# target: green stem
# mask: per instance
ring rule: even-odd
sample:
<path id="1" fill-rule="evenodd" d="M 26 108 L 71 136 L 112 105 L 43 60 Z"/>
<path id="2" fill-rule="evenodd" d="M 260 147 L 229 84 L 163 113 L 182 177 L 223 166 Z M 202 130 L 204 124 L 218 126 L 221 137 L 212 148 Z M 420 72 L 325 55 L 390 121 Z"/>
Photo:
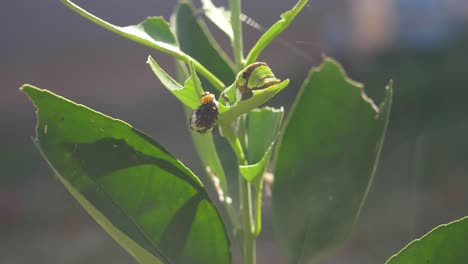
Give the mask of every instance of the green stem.
<path id="1" fill-rule="evenodd" d="M 239 175 L 239 185 L 241 206 L 242 222 L 243 229 L 242 238 L 242 242 L 241 246 L 242 248 L 243 264 L 256 264 L 256 247 L 255 224 L 253 219 L 252 204 L 252 199 L 251 184 L 244 179 L 242 175 Z"/>
<path id="2" fill-rule="evenodd" d="M 241 143 L 238 137 L 236 136 L 231 136 L 231 133 L 229 133 L 230 135 L 226 137 L 230 144 L 235 154 L 238 161 L 239 165 L 248 165 L 248 163 L 245 157 Z M 227 130 L 223 129 L 223 132 Z"/>
<path id="3" fill-rule="evenodd" d="M 239 175 L 239 186 L 242 221 L 242 235 L 240 240 L 242 252 L 243 264 L 256 264 L 255 247 L 255 224 L 253 218 L 251 184 L 244 179 L 242 175 Z M 235 65 L 238 72 L 242 70 L 244 66 L 242 31 L 242 21 L 240 20 L 241 10 L 241 0 L 230 0 L 231 22 L 233 33 L 232 43 Z M 236 155 L 239 165 L 247 165 L 248 163 L 245 157 L 242 146 L 236 132 L 228 125 L 222 130 L 226 132 L 225 135 Z"/>
<path id="4" fill-rule="evenodd" d="M 255 201 L 256 205 L 255 212 L 255 223 L 254 236 L 257 237 L 258 237 L 261 231 L 261 227 L 262 209 L 262 198 L 263 184 L 263 180 L 262 178 L 258 184 L 256 184 L 256 194 Z M 264 175 L 260 176 L 263 177 L 263 176 Z"/>
<path id="5" fill-rule="evenodd" d="M 251 185 L 242 175 L 239 175 L 239 186 L 240 198 L 242 221 L 242 228 L 241 245 L 243 261 L 243 264 L 255 264 L 256 262 L 255 248 L 256 230 L 256 224 L 254 220 L 252 202 L 253 203 Z M 249 165 L 245 157 L 241 143 L 239 139 L 230 128 L 224 126 L 223 132 L 225 132 L 225 136 L 234 152 L 238 161 L 239 165 Z"/>
<path id="6" fill-rule="evenodd" d="M 235 63 L 236 67 L 236 71 L 242 70 L 244 64 L 243 51 L 242 27 L 242 22 L 240 18 L 241 12 L 241 0 L 230 0 L 231 22 L 232 27 L 233 31 L 233 35 L 232 44 Z"/>
<path id="7" fill-rule="evenodd" d="M 242 235 L 240 240 L 242 252 L 243 264 L 256 264 L 255 233 L 255 225 L 253 217 L 252 202 L 252 195 L 251 184 L 245 180 L 243 176 L 239 174 L 239 186 L 242 221 Z M 241 71 L 244 66 L 242 31 L 242 21 L 240 20 L 241 10 L 241 0 L 230 0 L 231 22 L 233 33 L 232 45 L 233 49 L 234 59 L 236 66 L 236 71 Z M 226 132 L 225 136 L 232 148 L 237 158 L 239 165 L 248 165 L 244 152 L 237 133 L 228 125 L 224 127 L 223 131 Z"/>

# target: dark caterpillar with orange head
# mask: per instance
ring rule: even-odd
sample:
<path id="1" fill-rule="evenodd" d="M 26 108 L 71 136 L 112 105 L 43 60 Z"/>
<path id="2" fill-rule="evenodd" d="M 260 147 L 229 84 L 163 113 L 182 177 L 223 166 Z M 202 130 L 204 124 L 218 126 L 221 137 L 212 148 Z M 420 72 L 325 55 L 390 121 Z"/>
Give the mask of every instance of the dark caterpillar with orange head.
<path id="1" fill-rule="evenodd" d="M 218 103 L 216 100 L 214 95 L 208 92 L 204 92 L 200 99 L 200 104 L 195 110 L 191 116 L 189 122 L 191 129 L 201 134 L 205 134 L 212 131 L 219 117 Z"/>

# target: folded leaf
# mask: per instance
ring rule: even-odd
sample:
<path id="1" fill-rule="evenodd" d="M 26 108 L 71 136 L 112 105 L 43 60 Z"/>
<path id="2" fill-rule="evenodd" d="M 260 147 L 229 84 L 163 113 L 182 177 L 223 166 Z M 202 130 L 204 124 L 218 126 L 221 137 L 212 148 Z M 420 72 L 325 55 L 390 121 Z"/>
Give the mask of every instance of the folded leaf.
<path id="1" fill-rule="evenodd" d="M 255 230 L 254 235 L 258 236 L 261 231 L 262 194 L 264 175 L 271 158 L 281 124 L 284 112 L 283 108 L 277 109 L 269 107 L 265 107 L 260 109 L 255 109 L 242 116 L 238 134 L 243 135 L 244 147 L 246 151 L 246 157 L 249 165 L 240 165 L 239 168 L 240 173 L 246 180 L 252 184 L 252 192 L 255 216 Z"/>
<path id="2" fill-rule="evenodd" d="M 262 176 L 271 157 L 273 146 L 277 137 L 284 111 L 282 108 L 276 109 L 268 107 L 265 107 L 260 109 L 255 109 L 249 112 L 245 117 L 245 125 L 246 137 L 245 143 L 246 157 L 249 165 L 240 166 L 240 171 L 241 173 L 247 181 L 251 182 L 257 178 Z"/>
<path id="3" fill-rule="evenodd" d="M 300 90 L 288 117 L 276 151 L 275 160 L 273 194 L 273 219 L 275 230 L 292 263 L 311 263 L 320 254 L 343 242 L 349 235 L 365 199 L 376 169 L 388 121 L 392 95 L 392 88 L 390 84 L 382 104 L 379 108 L 364 94 L 362 86 L 348 79 L 340 65 L 330 58 L 326 58 L 319 68 L 312 70 Z"/>
<path id="4" fill-rule="evenodd" d="M 283 117 L 284 111 L 282 107 L 278 109 L 270 107 L 264 107 L 259 109 L 255 109 L 249 112 L 246 117 L 247 138 L 248 140 L 246 148 L 247 161 L 252 164 L 261 160 L 266 152 L 277 137 Z"/>
<path id="5" fill-rule="evenodd" d="M 262 105 L 286 87 L 289 83 L 289 78 L 279 83 L 260 90 L 252 90 L 253 96 L 248 99 L 238 102 L 232 106 L 228 107 L 221 104 L 219 108 L 220 112 L 220 117 L 217 123 L 224 125 L 228 125 L 234 121 L 237 117 L 250 111 Z"/>
<path id="6" fill-rule="evenodd" d="M 221 218 L 199 179 L 179 161 L 154 140 L 126 123 L 109 117 L 47 91 L 25 84 L 21 90 L 28 96 L 38 109 L 37 116 L 38 120 L 36 144 L 53 169 L 58 178 L 91 216 L 123 247 L 141 263 L 231 263 L 228 237 Z"/>

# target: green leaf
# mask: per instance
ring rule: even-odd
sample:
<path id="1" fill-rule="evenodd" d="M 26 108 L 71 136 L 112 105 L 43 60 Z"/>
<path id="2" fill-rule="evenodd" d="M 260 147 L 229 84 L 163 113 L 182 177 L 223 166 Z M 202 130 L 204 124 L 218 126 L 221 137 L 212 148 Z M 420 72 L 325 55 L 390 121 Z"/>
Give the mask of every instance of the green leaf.
<path id="1" fill-rule="evenodd" d="M 278 109 L 268 107 L 258 109 L 254 109 L 247 114 L 246 121 L 247 136 L 248 140 L 246 148 L 247 159 L 250 165 L 261 160 L 266 152 L 277 137 L 281 122 L 283 117 L 284 111 L 282 107 Z"/>
<path id="2" fill-rule="evenodd" d="M 250 51 L 245 61 L 245 65 L 255 62 L 262 51 L 282 32 L 287 28 L 297 15 L 303 8 L 308 2 L 308 0 L 300 0 L 292 9 L 286 12 L 281 15 L 281 19 L 270 27 L 260 38 Z"/>
<path id="3" fill-rule="evenodd" d="M 245 147 L 246 157 L 249 165 L 240 166 L 240 171 L 242 175 L 247 181 L 252 182 L 263 174 L 268 163 L 271 157 L 273 146 L 276 139 L 284 112 L 283 108 L 277 109 L 267 107 L 259 109 L 255 109 L 246 114 L 245 122 L 246 140 Z"/>
<path id="4" fill-rule="evenodd" d="M 95 23 L 113 32 L 138 43 L 157 49 L 187 63 L 193 63 L 198 71 L 217 89 L 221 91 L 225 86 L 223 82 L 221 81 L 201 64 L 197 61 L 185 53 L 181 51 L 167 21 L 166 21 L 161 17 L 149 17 L 144 21 L 138 24 L 124 27 L 116 26 L 93 15 L 72 2 L 68 0 L 61 0 L 65 5 L 77 13 Z"/>
<path id="5" fill-rule="evenodd" d="M 196 109 L 199 104 L 199 99 L 201 94 L 199 90 L 198 92 L 194 83 L 194 76 L 190 77 L 185 83 L 183 87 L 160 67 L 153 58 L 149 55 L 147 62 L 150 66 L 152 70 L 159 79 L 164 86 L 185 105 L 192 109 Z"/>
<path id="6" fill-rule="evenodd" d="M 239 167 L 241 175 L 249 182 L 251 183 L 256 179 L 263 175 L 264 171 L 269 160 L 271 158 L 272 148 L 268 149 L 263 158 L 257 163 L 250 165 L 240 165 Z"/>
<path id="7" fill-rule="evenodd" d="M 468 263 L 468 253 L 467 249 L 468 239 L 468 217 L 463 218 L 447 224 L 440 225 L 420 238 L 413 241 L 400 251 L 389 259 L 385 264 L 404 264 L 408 263 L 417 264 L 436 264 L 440 263 L 449 264 L 453 264 Z"/>
<path id="8" fill-rule="evenodd" d="M 216 7 L 211 0 L 201 0 L 202 6 L 205 16 L 209 19 L 220 29 L 232 40 L 233 38 L 233 32 L 232 27 L 230 21 L 230 11 L 225 9 L 224 7 Z"/>
<path id="9" fill-rule="evenodd" d="M 218 124 L 225 126 L 230 125 L 235 119 L 241 115 L 246 113 L 260 106 L 266 102 L 286 87 L 289 83 L 289 78 L 275 85 L 272 85 L 264 89 L 258 90 L 252 90 L 253 96 L 248 99 L 238 102 L 231 107 L 225 106 L 221 104 L 219 106 L 220 116 L 218 122 Z"/>
<path id="10" fill-rule="evenodd" d="M 245 135 L 245 140 L 244 147 L 249 165 L 240 165 L 239 168 L 240 173 L 246 180 L 252 184 L 253 200 L 255 211 L 255 230 L 254 234 L 256 237 L 260 234 L 261 230 L 262 195 L 264 174 L 269 163 L 278 134 L 284 112 L 283 108 L 277 109 L 269 107 L 265 107 L 261 109 L 254 109 L 243 116 L 239 130 L 239 135 Z"/>
<path id="11" fill-rule="evenodd" d="M 320 254 L 342 243 L 349 235 L 365 199 L 376 169 L 390 113 L 393 86 L 389 85 L 383 102 L 378 108 L 365 94 L 361 85 L 348 79 L 340 65 L 330 58 L 326 58 L 321 66 L 312 70 L 300 90 L 289 115 L 276 150 L 274 171 L 275 179 L 273 187 L 273 220 L 276 233 L 289 256 L 290 263 L 310 263 Z"/>
<path id="12" fill-rule="evenodd" d="M 227 55 L 222 50 L 211 35 L 203 21 L 195 15 L 195 13 L 191 5 L 186 3 L 181 3 L 177 8 L 175 16 L 176 34 L 182 51 L 187 54 L 193 57 L 211 72 L 225 83 L 232 83 L 235 77 L 232 63 Z M 209 88 L 205 87 L 205 90 L 210 90 Z"/>
<path id="13" fill-rule="evenodd" d="M 38 119 L 36 144 L 53 169 L 58 178 L 91 216 L 124 248 L 141 263 L 230 263 L 229 241 L 220 215 L 208 196 L 202 184 L 195 175 L 154 140 L 124 122 L 109 117 L 47 91 L 25 84 L 21 90 L 28 96 L 38 109 L 37 115 Z"/>

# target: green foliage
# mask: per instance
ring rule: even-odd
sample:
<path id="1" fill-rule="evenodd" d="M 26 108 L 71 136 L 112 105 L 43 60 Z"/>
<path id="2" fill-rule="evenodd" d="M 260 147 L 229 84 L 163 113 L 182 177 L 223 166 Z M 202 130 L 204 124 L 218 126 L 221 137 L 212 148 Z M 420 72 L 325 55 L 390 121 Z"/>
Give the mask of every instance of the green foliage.
<path id="1" fill-rule="evenodd" d="M 273 191 L 273 218 L 275 229 L 290 258 L 292 263 L 308 263 L 321 253 L 343 242 L 350 233 L 371 184 L 382 145 L 391 106 L 392 91 L 391 84 L 387 89 L 387 94 L 381 106 L 377 107 L 364 93 L 361 85 L 351 81 L 346 77 L 340 65 L 326 57 L 321 66 L 311 71 L 298 94 L 281 136 L 280 142 L 276 151 L 275 180 Z"/>
<path id="2" fill-rule="evenodd" d="M 267 107 L 259 108 L 288 85 L 289 78 L 280 82 L 266 65 L 260 70 L 275 82 L 263 89 L 252 90 L 248 98 L 236 98 L 242 84 L 269 82 L 258 72 L 245 78 L 242 73 L 280 33 L 286 29 L 309 1 L 301 0 L 265 32 L 244 59 L 240 18 L 240 0 L 230 0 L 231 11 L 215 6 L 210 0 L 202 0 L 206 16 L 232 40 L 234 62 L 222 51 L 189 1 L 183 1 L 178 5 L 170 25 L 163 17 L 150 17 L 136 25 L 116 26 L 95 16 L 68 0 L 60 0 L 68 7 L 89 20 L 121 36 L 166 53 L 176 59 L 177 78 L 173 78 L 149 56 L 148 64 L 162 84 L 184 105 L 188 117 L 199 105 L 199 97 L 206 89 L 219 96 L 218 133 L 203 135 L 192 133 L 194 144 L 222 205 L 229 223 L 224 223 L 203 185 L 193 173 L 154 140 L 122 121 L 111 118 L 49 92 L 25 84 L 22 89 L 38 109 L 37 137 L 34 141 L 61 182 L 91 216 L 140 263 L 174 264 L 181 263 L 231 263 L 229 232 L 239 242 L 244 264 L 255 264 L 255 240 L 261 229 L 262 190 L 265 172 L 273 169 L 275 179 L 273 191 L 274 227 L 281 244 L 292 263 L 310 263 L 345 241 L 356 221 L 372 182 L 383 143 L 392 101 L 392 83 L 388 87 L 383 103 L 378 107 L 365 95 L 361 86 L 348 79 L 339 64 L 326 57 L 323 64 L 312 71 L 304 83 L 287 118 L 286 124 L 282 124 L 284 110 Z M 467 256 L 463 249 L 468 231 L 465 219 L 437 228 L 390 259 L 388 263 L 467 263 Z M 227 145 L 230 151 L 219 151 Z M 272 155 L 276 161 L 271 167 Z M 240 83 L 236 75 L 244 78 Z"/>
<path id="3" fill-rule="evenodd" d="M 448 224 L 440 225 L 419 239 L 415 240 L 389 259 L 385 264 L 404 264 L 409 263 L 420 264 L 438 264 L 436 263 L 453 264 L 468 263 L 468 251 L 466 250 L 468 242 L 468 216 Z"/>
<path id="4" fill-rule="evenodd" d="M 76 104 L 52 93 L 26 84 L 22 89 L 29 97 L 38 109 L 38 119 L 36 144 L 53 169 L 58 178 L 96 221 L 133 256 L 141 263 L 230 263 L 229 241 L 224 225 L 218 212 L 198 178 L 180 162 L 155 141 L 126 123 L 103 115 L 81 105 Z"/>

